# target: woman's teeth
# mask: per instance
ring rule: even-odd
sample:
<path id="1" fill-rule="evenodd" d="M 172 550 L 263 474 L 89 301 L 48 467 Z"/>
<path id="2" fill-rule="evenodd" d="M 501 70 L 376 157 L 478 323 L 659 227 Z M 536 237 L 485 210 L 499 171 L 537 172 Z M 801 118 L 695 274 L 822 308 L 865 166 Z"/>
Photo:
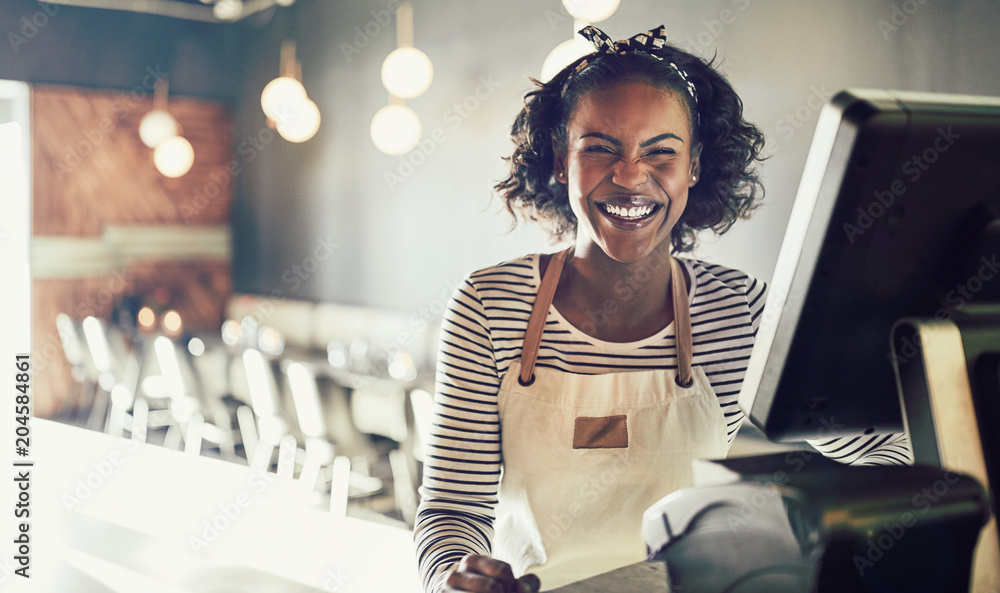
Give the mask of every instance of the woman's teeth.
<path id="1" fill-rule="evenodd" d="M 625 220 L 637 220 L 648 216 L 656 210 L 656 205 L 633 207 L 627 208 L 618 206 L 611 204 L 600 204 L 604 211 L 612 215 Z"/>

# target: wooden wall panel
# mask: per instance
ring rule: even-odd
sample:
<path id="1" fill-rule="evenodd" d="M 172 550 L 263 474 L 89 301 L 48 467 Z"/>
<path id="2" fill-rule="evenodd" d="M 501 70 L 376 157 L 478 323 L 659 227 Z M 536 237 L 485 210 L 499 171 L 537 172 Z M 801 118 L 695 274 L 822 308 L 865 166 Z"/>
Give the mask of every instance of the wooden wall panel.
<path id="1" fill-rule="evenodd" d="M 32 155 L 33 161 L 32 236 L 60 236 L 98 239 L 106 225 L 228 225 L 234 181 L 227 168 L 234 164 L 231 116 L 225 104 L 171 96 L 169 106 L 193 147 L 196 159 L 190 172 L 174 180 L 161 175 L 152 163 L 152 150 L 142 144 L 138 134 L 139 120 L 153 107 L 151 98 L 119 92 L 38 84 L 32 91 Z M 94 276 L 83 273 L 32 281 L 32 341 L 37 363 L 35 413 L 41 417 L 53 417 L 65 412 L 75 386 L 55 328 L 55 316 L 62 311 L 79 320 L 89 314 L 108 319 L 113 308 L 125 295 L 150 293 L 163 285 L 174 295 L 171 305 L 181 314 L 187 328 L 216 332 L 222 323 L 224 303 L 231 292 L 230 263 L 213 258 L 180 261 L 152 258 L 134 260 L 112 274 Z"/>
<path id="2" fill-rule="evenodd" d="M 126 93 L 55 86 L 38 85 L 32 88 L 33 204 L 33 235 L 97 236 L 105 224 L 186 224 L 209 225 L 227 224 L 234 182 L 228 166 L 233 165 L 231 116 L 226 106 L 220 103 L 172 97 L 168 108 L 182 126 L 182 135 L 190 141 L 195 153 L 193 168 L 181 178 L 172 179 L 161 175 L 152 163 L 152 150 L 143 144 L 138 133 L 139 121 L 153 106 L 151 98 Z"/>

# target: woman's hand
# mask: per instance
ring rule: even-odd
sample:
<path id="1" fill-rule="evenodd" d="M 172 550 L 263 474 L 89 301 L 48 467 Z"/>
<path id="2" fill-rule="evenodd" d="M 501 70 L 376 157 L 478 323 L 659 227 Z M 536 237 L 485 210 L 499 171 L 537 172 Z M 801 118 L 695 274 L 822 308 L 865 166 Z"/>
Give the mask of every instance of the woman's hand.
<path id="1" fill-rule="evenodd" d="M 540 581 L 536 575 L 532 574 L 525 575 L 518 579 L 514 578 L 510 565 L 505 562 L 485 556 L 474 554 L 468 554 L 463 558 L 458 567 L 447 576 L 443 589 L 444 593 L 459 592 L 484 593 L 537 593 L 540 589 Z"/>

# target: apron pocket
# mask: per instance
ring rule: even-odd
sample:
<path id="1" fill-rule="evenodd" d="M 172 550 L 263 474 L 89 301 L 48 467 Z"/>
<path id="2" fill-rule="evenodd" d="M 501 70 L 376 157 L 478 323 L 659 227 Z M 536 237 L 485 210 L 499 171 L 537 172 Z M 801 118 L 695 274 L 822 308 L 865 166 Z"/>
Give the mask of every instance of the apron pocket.
<path id="1" fill-rule="evenodd" d="M 604 448 L 628 448 L 628 436 L 626 415 L 618 415 L 605 417 L 577 417 L 575 421 L 573 443 L 573 449 Z"/>

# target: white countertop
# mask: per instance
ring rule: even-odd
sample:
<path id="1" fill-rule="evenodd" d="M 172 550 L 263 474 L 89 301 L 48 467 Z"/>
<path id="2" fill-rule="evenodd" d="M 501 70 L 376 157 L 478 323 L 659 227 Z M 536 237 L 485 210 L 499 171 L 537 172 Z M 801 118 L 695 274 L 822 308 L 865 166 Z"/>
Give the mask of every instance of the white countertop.
<path id="1" fill-rule="evenodd" d="M 420 592 L 412 535 L 409 531 L 351 518 L 341 518 L 291 502 L 282 483 L 272 474 L 259 474 L 247 467 L 215 459 L 194 456 L 39 419 L 32 419 L 31 467 L 31 580 L 5 573 L 12 570 L 13 546 L 0 546 L 0 591 L 185 593 L 277 591 L 366 592 Z M 16 520 L 10 517 L 14 499 L 5 496 L 0 541 L 9 543 L 16 534 Z M 7 478 L 0 492 L 7 491 L 13 482 Z"/>

